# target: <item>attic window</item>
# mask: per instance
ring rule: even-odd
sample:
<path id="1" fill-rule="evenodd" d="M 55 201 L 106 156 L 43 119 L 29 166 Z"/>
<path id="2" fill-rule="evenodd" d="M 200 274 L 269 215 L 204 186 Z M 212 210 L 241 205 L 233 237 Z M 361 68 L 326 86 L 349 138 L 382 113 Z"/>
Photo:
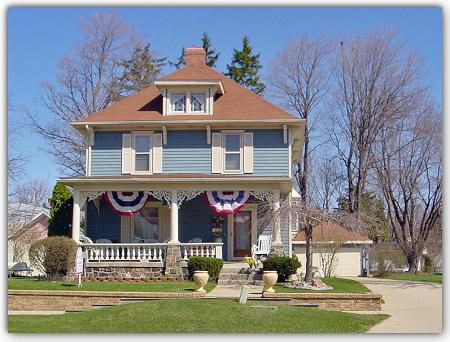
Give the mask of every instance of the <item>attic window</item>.
<path id="1" fill-rule="evenodd" d="M 190 111 L 193 112 L 205 112 L 206 96 L 206 94 L 204 93 L 192 93 L 190 98 L 191 106 Z"/>
<path id="2" fill-rule="evenodd" d="M 186 94 L 173 94 L 172 99 L 172 111 L 175 112 L 185 112 L 186 102 Z"/>

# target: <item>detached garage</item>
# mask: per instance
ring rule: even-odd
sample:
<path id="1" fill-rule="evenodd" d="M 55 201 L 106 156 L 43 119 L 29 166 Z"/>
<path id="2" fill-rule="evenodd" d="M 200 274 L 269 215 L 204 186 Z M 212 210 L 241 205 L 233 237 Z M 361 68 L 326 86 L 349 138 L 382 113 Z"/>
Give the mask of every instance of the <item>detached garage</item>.
<path id="1" fill-rule="evenodd" d="M 329 270 L 332 276 L 359 276 L 364 274 L 363 269 L 367 269 L 368 262 L 366 254 L 367 246 L 374 243 L 366 237 L 360 234 L 349 231 L 337 223 L 331 222 L 323 222 L 313 228 L 313 265 L 326 273 Z M 297 256 L 301 264 L 301 271 L 305 274 L 306 258 L 306 247 L 305 234 L 303 231 L 296 234 L 292 240 L 292 254 Z"/>

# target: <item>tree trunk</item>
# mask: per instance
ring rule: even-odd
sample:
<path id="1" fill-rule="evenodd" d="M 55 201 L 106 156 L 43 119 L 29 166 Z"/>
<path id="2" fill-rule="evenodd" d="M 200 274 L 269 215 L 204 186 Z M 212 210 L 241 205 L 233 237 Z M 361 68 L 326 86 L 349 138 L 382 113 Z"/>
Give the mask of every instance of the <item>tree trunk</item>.
<path id="1" fill-rule="evenodd" d="M 312 279 L 312 261 L 313 257 L 312 248 L 312 225 L 310 224 L 306 224 L 305 229 L 305 235 L 306 243 L 305 247 L 306 251 L 305 250 L 306 256 L 306 261 L 305 282 L 307 283 L 311 283 Z"/>
<path id="2" fill-rule="evenodd" d="M 419 257 L 417 256 L 415 252 L 413 252 L 409 254 L 408 253 L 407 258 L 409 268 L 408 272 L 416 274 L 418 270 L 418 261 Z"/>

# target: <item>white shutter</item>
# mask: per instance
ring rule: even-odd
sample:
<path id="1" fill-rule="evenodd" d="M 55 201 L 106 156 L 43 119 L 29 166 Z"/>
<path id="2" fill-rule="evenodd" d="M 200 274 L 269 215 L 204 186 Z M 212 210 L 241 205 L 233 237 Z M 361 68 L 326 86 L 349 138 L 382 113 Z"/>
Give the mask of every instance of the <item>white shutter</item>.
<path id="1" fill-rule="evenodd" d="M 154 139 L 153 146 L 153 173 L 162 173 L 162 135 L 161 133 L 157 133 L 153 135 L 153 141 Z"/>
<path id="2" fill-rule="evenodd" d="M 171 214 L 169 206 L 165 205 L 163 205 L 162 208 L 162 226 L 161 241 L 165 241 L 169 239 L 170 239 L 170 221 L 171 217 L 170 216 Z"/>
<path id="3" fill-rule="evenodd" d="M 131 220 L 131 217 L 129 216 L 121 216 L 121 243 L 129 243 L 130 241 Z"/>
<path id="4" fill-rule="evenodd" d="M 253 173 L 253 133 L 244 133 L 244 173 Z"/>
<path id="5" fill-rule="evenodd" d="M 222 134 L 220 133 L 212 133 L 212 148 L 211 146 L 212 154 L 212 173 L 222 173 Z"/>
<path id="6" fill-rule="evenodd" d="M 132 160 L 132 135 L 130 134 L 123 134 L 122 137 L 122 174 L 130 174 L 131 172 Z"/>

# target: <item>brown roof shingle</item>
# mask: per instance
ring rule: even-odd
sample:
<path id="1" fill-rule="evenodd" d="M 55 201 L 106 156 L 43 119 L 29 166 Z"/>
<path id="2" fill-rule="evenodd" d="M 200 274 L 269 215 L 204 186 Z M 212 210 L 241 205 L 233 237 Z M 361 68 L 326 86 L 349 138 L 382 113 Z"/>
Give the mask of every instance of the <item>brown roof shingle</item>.
<path id="1" fill-rule="evenodd" d="M 298 118 L 247 89 L 227 77 L 221 73 L 205 65 L 190 65 L 176 71 L 159 79 L 162 80 L 221 80 L 226 94 L 216 96 L 214 103 L 214 111 L 213 115 L 162 115 L 162 97 L 157 87 L 153 86 L 146 88 L 131 96 L 125 98 L 117 102 L 109 107 L 94 113 L 79 122 L 112 121 L 162 121 L 199 120 L 228 120 L 232 121 L 241 120 L 271 120 L 298 119 Z"/>
<path id="2" fill-rule="evenodd" d="M 319 224 L 313 227 L 313 241 L 317 242 L 320 241 L 329 241 L 327 242 L 336 241 L 369 241 L 368 237 L 358 233 L 350 231 L 338 224 L 330 221 L 326 221 Z M 301 231 L 302 232 L 297 233 L 293 239 L 293 241 L 306 241 L 305 232 Z"/>

